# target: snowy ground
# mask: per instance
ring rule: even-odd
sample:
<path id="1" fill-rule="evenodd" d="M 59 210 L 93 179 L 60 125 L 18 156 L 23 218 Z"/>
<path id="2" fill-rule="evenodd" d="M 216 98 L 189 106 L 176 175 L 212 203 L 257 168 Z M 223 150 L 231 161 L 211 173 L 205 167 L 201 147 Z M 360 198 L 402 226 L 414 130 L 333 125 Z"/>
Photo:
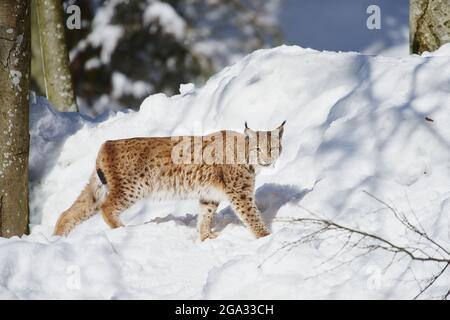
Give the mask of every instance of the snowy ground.
<path id="1" fill-rule="evenodd" d="M 138 112 L 110 113 L 91 119 L 78 114 L 63 114 L 56 112 L 41 98 L 37 98 L 31 109 L 31 235 L 20 238 L 0 239 L 0 298 L 82 298 L 119 299 L 135 298 L 158 299 L 268 298 L 307 299 L 370 298 L 409 299 L 419 292 L 425 281 L 443 266 L 436 263 L 412 262 L 403 255 L 394 256 L 380 249 L 357 258 L 363 249 L 339 250 L 346 240 L 334 234 L 289 247 L 311 230 L 306 225 L 285 220 L 307 216 L 309 210 L 347 226 L 377 234 L 397 244 L 407 245 L 415 240 L 382 204 L 369 196 L 366 191 L 387 202 L 421 225 L 434 240 L 450 248 L 450 220 L 450 46 L 442 47 L 438 53 L 400 58 L 373 57 L 352 53 L 319 52 L 314 50 L 283 46 L 275 49 L 257 51 L 212 77 L 203 88 L 197 89 L 190 85 L 182 86 L 180 94 L 172 97 L 158 94 L 147 97 Z M 142 201 L 123 214 L 124 228 L 109 230 L 99 215 L 82 224 L 67 238 L 51 237 L 52 231 L 59 214 L 71 204 L 86 182 L 93 168 L 98 147 L 104 140 L 128 137 L 210 133 L 218 129 L 243 130 L 244 120 L 254 129 L 270 129 L 287 119 L 283 153 L 275 168 L 261 172 L 257 179 L 257 203 L 274 234 L 257 240 L 237 220 L 227 204 L 221 205 L 215 227 L 222 232 L 218 239 L 199 242 L 195 221 L 198 210 L 196 201 L 153 202 Z M 438 298 L 449 290 L 450 274 L 448 269 L 421 298 Z"/>

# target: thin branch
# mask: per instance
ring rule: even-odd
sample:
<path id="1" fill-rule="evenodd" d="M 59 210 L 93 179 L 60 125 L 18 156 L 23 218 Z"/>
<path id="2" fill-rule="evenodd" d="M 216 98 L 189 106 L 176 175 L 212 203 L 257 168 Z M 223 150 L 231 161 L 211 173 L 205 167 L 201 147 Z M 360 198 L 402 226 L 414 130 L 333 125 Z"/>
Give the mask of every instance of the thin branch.
<path id="1" fill-rule="evenodd" d="M 392 253 L 393 257 L 385 268 L 383 272 L 385 272 L 397 261 L 408 258 L 412 261 L 430 262 L 440 264 L 445 264 L 441 269 L 428 280 L 421 280 L 424 284 L 422 286 L 413 272 L 414 279 L 419 285 L 419 293 L 413 298 L 416 299 L 433 286 L 440 277 L 449 269 L 450 261 L 450 257 L 449 250 L 428 235 L 417 216 L 410 206 L 412 213 L 417 221 L 418 226 L 411 222 L 406 215 L 398 210 L 394 205 L 390 205 L 384 201 L 366 191 L 363 192 L 387 208 L 406 230 L 414 235 L 419 236 L 419 240 L 413 239 L 410 244 L 401 245 L 391 240 L 380 235 L 344 225 L 323 217 L 299 204 L 296 205 L 310 215 L 306 217 L 283 219 L 276 219 L 276 221 L 287 222 L 299 222 L 317 229 L 315 232 L 311 232 L 307 235 L 297 240 L 284 245 L 283 247 L 275 251 L 274 254 L 287 247 L 291 249 L 297 245 L 318 238 L 322 240 L 327 239 L 322 236 L 330 232 L 334 238 L 345 235 L 344 245 L 336 252 L 321 265 L 335 258 L 346 248 L 356 248 L 364 250 L 362 256 L 366 255 L 377 250 L 381 250 L 387 252 Z M 359 255 L 332 268 L 329 271 L 335 270 L 343 265 L 350 263 L 359 258 Z M 450 294 L 450 289 L 442 298 L 447 299 Z"/>
<path id="2" fill-rule="evenodd" d="M 439 273 L 434 276 L 433 277 L 427 285 L 412 299 L 415 300 L 421 295 L 434 284 L 445 271 L 448 267 L 450 264 L 450 262 L 443 267 Z M 448 296 L 448 293 L 447 294 Z"/>
<path id="3" fill-rule="evenodd" d="M 382 204 L 390 210 L 399 221 L 403 224 L 409 229 L 427 240 L 433 244 L 450 256 L 450 251 L 433 239 L 428 235 L 415 214 L 414 215 L 422 229 L 423 230 L 420 230 L 415 226 L 411 223 L 408 220 L 404 215 L 400 219 L 398 210 L 397 210 L 385 202 L 374 195 L 364 190 L 363 191 L 363 192 L 378 202 Z"/>
<path id="4" fill-rule="evenodd" d="M 448 300 L 448 299 L 450 295 L 450 290 L 448 290 L 446 294 L 443 296 L 443 300 Z"/>
<path id="5" fill-rule="evenodd" d="M 379 248 L 392 251 L 393 252 L 401 252 L 409 256 L 412 260 L 423 261 L 432 261 L 442 263 L 450 263 L 450 258 L 438 258 L 427 255 L 421 256 L 416 255 L 405 247 L 396 244 L 377 235 L 352 228 L 341 225 L 334 222 L 330 220 L 325 219 L 309 218 L 297 218 L 290 221 L 295 222 L 304 222 L 309 223 L 322 224 L 331 229 L 339 229 L 348 232 L 357 234 L 364 237 L 372 239 L 387 245 L 388 246 L 378 246 Z"/>

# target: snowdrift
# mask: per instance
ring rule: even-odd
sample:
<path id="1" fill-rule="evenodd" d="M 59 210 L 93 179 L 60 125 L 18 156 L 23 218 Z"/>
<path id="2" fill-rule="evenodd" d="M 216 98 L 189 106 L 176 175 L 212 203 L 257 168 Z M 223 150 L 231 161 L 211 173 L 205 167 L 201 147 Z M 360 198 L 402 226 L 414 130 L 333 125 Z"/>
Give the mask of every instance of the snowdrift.
<path id="1" fill-rule="evenodd" d="M 94 119 L 78 114 L 62 114 L 55 111 L 43 98 L 37 97 L 31 107 L 30 207 L 32 234 L 21 238 L 0 239 L 0 297 L 5 298 L 197 299 L 248 298 L 274 299 L 345 298 L 411 298 L 421 289 L 415 279 L 427 277 L 440 265 L 414 262 L 400 255 L 395 257 L 378 249 L 356 258 L 357 249 L 337 254 L 345 241 L 337 236 L 303 242 L 298 240 L 307 232 L 305 225 L 288 220 L 313 212 L 342 224 L 377 234 L 394 242 L 407 245 L 411 241 L 403 227 L 381 203 L 369 195 L 373 195 L 406 214 L 411 213 L 428 234 L 448 248 L 450 244 L 450 46 L 443 47 L 438 54 L 400 58 L 369 56 L 354 53 L 319 52 L 310 49 L 283 46 L 274 49 L 257 51 L 212 77 L 202 89 L 189 84 L 181 86 L 179 95 L 168 97 L 163 94 L 152 95 L 143 102 L 138 112 L 106 113 Z M 199 241 L 195 220 L 198 209 L 196 201 L 140 202 L 121 215 L 126 227 L 110 231 L 99 214 L 82 224 L 67 238 L 51 237 L 53 227 L 60 213 L 72 203 L 87 181 L 93 169 L 98 148 L 104 140 L 140 136 L 160 136 L 190 134 L 207 134 L 220 129 L 243 130 L 245 120 L 254 129 L 270 129 L 287 119 L 282 154 L 275 167 L 261 172 L 257 179 L 257 204 L 274 234 L 256 241 L 224 202 L 219 209 L 214 225 L 222 234 L 215 240 Z M 447 292 L 450 275 L 447 271 L 423 297 L 436 297 Z"/>

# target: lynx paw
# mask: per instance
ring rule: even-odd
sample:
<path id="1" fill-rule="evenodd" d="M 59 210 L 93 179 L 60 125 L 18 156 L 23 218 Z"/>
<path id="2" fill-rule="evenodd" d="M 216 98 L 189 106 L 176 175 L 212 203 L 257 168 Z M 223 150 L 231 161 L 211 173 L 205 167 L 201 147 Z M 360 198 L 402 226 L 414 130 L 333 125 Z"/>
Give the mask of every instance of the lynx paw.
<path id="1" fill-rule="evenodd" d="M 208 232 L 210 233 L 201 234 L 200 237 L 201 241 L 203 241 L 207 239 L 214 239 L 218 237 L 220 233 L 218 232 Z"/>
<path id="2" fill-rule="evenodd" d="M 257 239 L 260 238 L 270 235 L 270 231 L 266 229 L 265 229 L 263 230 L 262 230 L 256 233 L 255 235 Z"/>

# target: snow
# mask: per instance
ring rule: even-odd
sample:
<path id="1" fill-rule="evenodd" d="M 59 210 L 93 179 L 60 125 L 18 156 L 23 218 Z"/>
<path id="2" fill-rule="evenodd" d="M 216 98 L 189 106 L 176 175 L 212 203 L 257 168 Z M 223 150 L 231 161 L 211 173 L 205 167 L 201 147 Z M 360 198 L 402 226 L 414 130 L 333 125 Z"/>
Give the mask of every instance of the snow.
<path id="1" fill-rule="evenodd" d="M 22 77 L 22 73 L 20 71 L 16 70 L 10 70 L 10 75 L 12 84 L 19 89 L 20 89 L 19 85 Z"/>
<path id="2" fill-rule="evenodd" d="M 196 92 L 195 91 L 195 85 L 192 83 L 188 83 L 186 84 L 181 84 L 179 90 L 179 91 L 182 96 Z"/>
<path id="3" fill-rule="evenodd" d="M 124 29 L 120 26 L 106 25 L 101 28 L 96 28 L 96 32 L 91 33 L 88 38 L 94 47 L 101 47 L 100 57 L 103 64 L 107 64 L 111 61 L 111 56 L 116 48 L 117 45 L 120 39 L 124 34 Z M 95 26 L 95 19 L 94 24 Z"/>
<path id="4" fill-rule="evenodd" d="M 137 98 L 142 98 L 146 96 L 153 91 L 153 87 L 149 84 L 143 81 L 133 81 L 127 77 L 122 73 L 115 71 L 112 75 L 112 88 L 113 86 L 112 93 L 113 97 L 117 98 L 126 95 L 131 95 Z"/>
<path id="5" fill-rule="evenodd" d="M 144 10 L 143 17 L 144 25 L 148 26 L 155 22 L 156 22 L 162 27 L 164 31 L 175 36 L 176 39 L 181 40 L 184 38 L 186 31 L 186 23 L 183 19 L 174 9 L 170 4 L 158 1 L 154 1 Z"/>
<path id="6" fill-rule="evenodd" d="M 93 30 L 87 37 L 86 41 L 80 41 L 79 47 L 74 49 L 71 53 L 71 60 L 75 57 L 77 53 L 85 48 L 88 43 L 92 45 L 95 48 L 101 47 L 100 59 L 103 64 L 109 64 L 112 55 L 116 48 L 119 41 L 124 35 L 125 32 L 122 26 L 112 24 L 112 19 L 116 6 L 123 2 L 122 0 L 112 0 L 105 3 L 105 5 L 99 8 L 93 20 Z"/>
<path id="7" fill-rule="evenodd" d="M 422 53 L 423 58 L 424 57 L 428 57 L 439 56 L 446 57 L 450 56 L 450 43 L 443 44 L 440 48 L 435 51 L 430 53 L 431 52 L 426 51 Z"/>
<path id="8" fill-rule="evenodd" d="M 397 56 L 409 56 L 409 41 L 408 0 L 324 0 L 320 1 L 310 0 L 249 0 L 242 3 L 225 1 L 200 1 L 196 0 L 171 2 L 154 0 L 138 1 L 129 12 L 125 9 L 130 3 L 126 0 L 97 1 L 91 5 L 92 24 L 85 20 L 87 35 L 70 50 L 70 59 L 84 61 L 84 69 L 102 73 L 112 73 L 111 68 L 125 74 L 129 79 L 142 80 L 150 84 L 154 94 L 159 83 L 165 79 L 160 73 L 160 67 L 153 68 L 147 72 L 127 72 L 116 58 L 129 47 L 128 42 L 144 32 L 160 38 L 161 34 L 168 35 L 180 46 L 187 49 L 187 60 L 194 60 L 201 70 L 190 70 L 198 76 L 190 80 L 201 86 L 209 76 L 228 65 L 237 62 L 246 54 L 260 48 L 267 48 L 283 43 L 322 50 L 347 51 L 356 51 L 372 55 Z M 95 94 L 90 94 L 89 103 L 79 104 L 80 109 L 94 116 L 107 109 L 117 110 L 126 107 L 137 108 L 138 95 L 123 92 L 125 96 L 117 96 L 108 85 Z M 373 4 L 381 8 L 381 29 L 369 30 L 366 24 L 368 18 L 367 8 Z M 162 68 L 174 72 L 179 57 L 172 56 Z M 141 50 L 152 51 L 155 41 L 141 41 Z M 173 86 L 169 85 L 162 88 L 168 95 L 175 92 Z M 78 100 L 82 101 L 84 97 L 79 96 Z M 131 23 L 133 28 L 126 27 Z"/>
<path id="9" fill-rule="evenodd" d="M 307 210 L 351 227 L 375 233 L 401 245 L 414 240 L 384 207 L 364 192 L 369 192 L 407 214 L 413 211 L 419 222 L 435 240 L 449 247 L 450 223 L 450 134 L 448 106 L 450 99 L 450 56 L 443 51 L 437 56 L 412 56 L 399 58 L 319 51 L 292 46 L 283 46 L 273 49 L 256 51 L 212 77 L 201 89 L 189 84 L 180 87 L 180 95 L 169 97 L 163 94 L 151 95 L 143 101 L 139 111 L 107 112 L 95 118 L 89 118 L 81 114 L 56 112 L 43 98 L 38 97 L 31 107 L 30 206 L 32 235 L 0 240 L 0 298 L 83 298 L 114 299 L 140 298 L 153 299 L 267 299 L 412 298 L 420 289 L 416 280 L 430 277 L 437 269 L 437 264 L 418 263 L 399 257 L 387 268 L 393 256 L 379 250 L 355 259 L 357 249 L 336 254 L 342 246 L 343 239 L 335 237 L 288 246 L 309 232 L 307 226 L 287 220 L 304 216 Z M 273 129 L 287 119 L 283 141 L 283 152 L 275 167 L 261 171 L 256 180 L 257 204 L 272 231 L 270 236 L 257 239 L 240 223 L 226 202 L 220 205 L 214 227 L 222 233 L 217 239 L 200 242 L 196 229 L 197 201 L 140 202 L 121 215 L 126 227 L 110 231 L 99 214 L 80 225 L 66 238 L 51 236 L 58 215 L 70 206 L 86 183 L 93 169 L 98 148 L 104 140 L 140 136 L 162 136 L 186 134 L 207 134 L 220 129 L 243 130 L 245 121 L 256 130 Z M 448 271 L 423 295 L 426 299 L 447 293 L 450 276 Z"/>

